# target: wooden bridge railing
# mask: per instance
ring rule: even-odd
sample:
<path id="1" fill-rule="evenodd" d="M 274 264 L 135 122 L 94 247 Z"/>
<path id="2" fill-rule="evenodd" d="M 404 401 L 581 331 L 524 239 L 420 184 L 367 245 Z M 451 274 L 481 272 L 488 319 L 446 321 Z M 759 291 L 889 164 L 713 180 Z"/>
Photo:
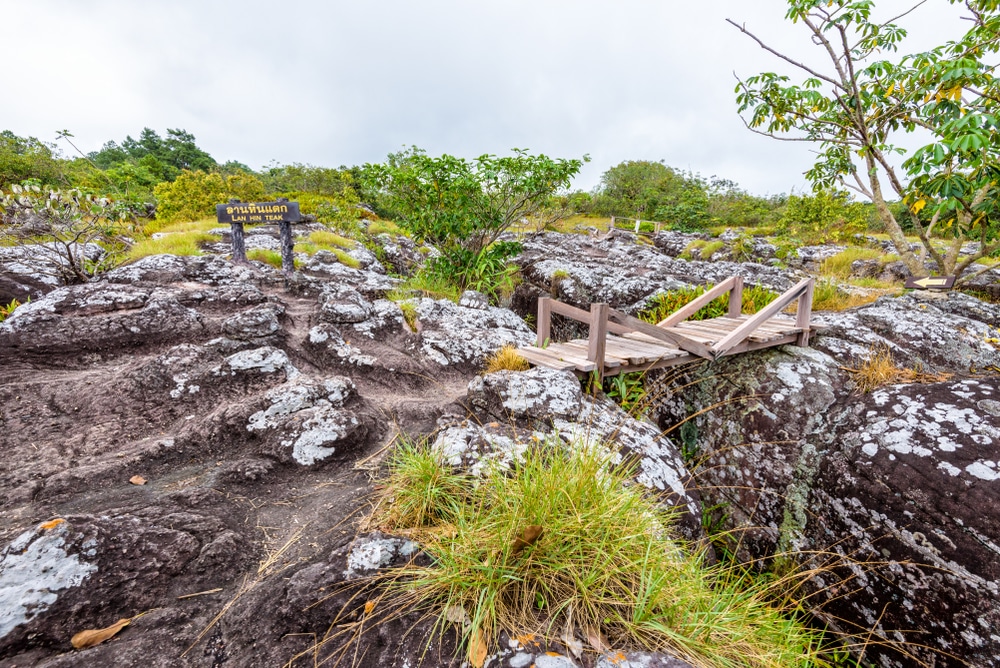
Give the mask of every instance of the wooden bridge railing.
<path id="1" fill-rule="evenodd" d="M 640 333 L 672 345 L 699 357 L 710 360 L 732 353 L 766 322 L 797 300 L 797 311 L 795 325 L 800 331 L 795 342 L 800 346 L 808 346 L 814 279 L 804 279 L 755 314 L 748 318 L 712 345 L 707 345 L 688 336 L 676 327 L 714 299 L 729 292 L 728 319 L 741 318 L 743 282 L 742 277 L 734 276 L 715 286 L 656 325 L 650 324 L 611 308 L 607 303 L 593 303 L 589 312 L 547 297 L 539 298 L 537 316 L 537 347 L 544 348 L 549 341 L 551 333 L 551 315 L 555 313 L 588 325 L 589 329 L 587 359 L 603 370 L 607 333 L 617 334 Z"/>

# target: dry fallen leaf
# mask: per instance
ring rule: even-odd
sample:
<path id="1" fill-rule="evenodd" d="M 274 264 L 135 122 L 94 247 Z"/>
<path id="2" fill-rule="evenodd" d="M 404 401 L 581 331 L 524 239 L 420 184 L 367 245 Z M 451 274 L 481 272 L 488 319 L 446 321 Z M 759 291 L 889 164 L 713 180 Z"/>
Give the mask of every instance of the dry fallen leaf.
<path id="1" fill-rule="evenodd" d="M 146 479 L 138 475 L 130 477 L 129 482 L 134 485 L 143 485 L 147 483 Z"/>
<path id="2" fill-rule="evenodd" d="M 544 530 L 541 525 L 529 525 L 522 530 L 519 535 L 515 538 L 511 552 L 512 557 L 516 556 L 526 548 L 539 540 L 542 535 Z"/>
<path id="3" fill-rule="evenodd" d="M 475 628 L 470 635 L 468 650 L 468 659 L 473 668 L 482 668 L 485 662 L 488 651 L 487 646 L 480 629 Z"/>
<path id="4" fill-rule="evenodd" d="M 585 628 L 585 633 L 587 640 L 590 645 L 596 652 L 601 653 L 609 651 L 610 647 L 598 628 L 592 626 Z"/>
<path id="5" fill-rule="evenodd" d="M 74 648 L 81 649 L 92 647 L 107 640 L 115 635 L 131 622 L 131 619 L 126 618 L 120 620 L 108 627 L 101 629 L 90 629 L 79 632 L 71 638 L 71 643 Z"/>
<path id="6" fill-rule="evenodd" d="M 452 623 L 465 625 L 472 622 L 465 609 L 462 605 L 448 605 L 444 611 L 445 620 Z"/>
<path id="7" fill-rule="evenodd" d="M 61 518 L 57 518 L 43 523 L 39 526 L 45 530 L 49 530 L 54 528 L 60 524 L 64 523 L 66 521 Z"/>
<path id="8" fill-rule="evenodd" d="M 370 600 L 365 603 L 364 608 L 364 614 L 366 615 L 370 614 L 377 604 L 374 600 Z"/>

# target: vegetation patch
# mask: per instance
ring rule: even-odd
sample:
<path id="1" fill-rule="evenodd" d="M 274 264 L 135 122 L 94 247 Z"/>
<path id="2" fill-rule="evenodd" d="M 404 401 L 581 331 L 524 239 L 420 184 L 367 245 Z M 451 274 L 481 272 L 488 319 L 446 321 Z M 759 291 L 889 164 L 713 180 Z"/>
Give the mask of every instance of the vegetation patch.
<path id="1" fill-rule="evenodd" d="M 851 276 L 851 267 L 854 262 L 860 260 L 878 260 L 885 263 L 899 258 L 895 256 L 887 256 L 878 250 L 864 247 L 852 246 L 839 253 L 824 260 L 820 266 L 820 275 L 833 277 L 846 280 Z"/>
<path id="2" fill-rule="evenodd" d="M 649 300 L 645 309 L 639 313 L 639 318 L 655 324 L 665 319 L 687 304 L 705 293 L 705 288 L 700 286 L 656 293 Z M 748 314 L 755 313 L 778 297 L 777 293 L 757 285 L 745 285 L 742 294 L 742 312 Z M 687 320 L 700 320 L 726 316 L 728 313 L 729 295 L 722 295 L 697 311 Z"/>
<path id="3" fill-rule="evenodd" d="M 156 238 L 150 237 L 138 241 L 130 248 L 127 256 L 129 260 L 133 260 L 152 255 L 161 254 L 184 255 L 189 256 L 202 254 L 202 245 L 219 241 L 219 237 L 203 232 L 192 231 L 188 232 L 166 232 Z"/>
<path id="4" fill-rule="evenodd" d="M 405 444 L 394 453 L 374 519 L 387 530 L 407 534 L 420 542 L 432 565 L 411 564 L 383 575 L 387 590 L 372 608 L 388 615 L 394 610 L 415 609 L 438 615 L 437 631 L 442 634 L 454 623 L 460 630 L 471 665 L 481 667 L 500 631 L 565 643 L 567 638 L 585 639 L 592 651 L 641 649 L 672 652 L 699 667 L 774 666 L 825 666 L 821 658 L 822 634 L 796 619 L 792 604 L 778 605 L 773 594 L 788 582 L 747 581 L 725 566 L 707 566 L 701 554 L 673 536 L 674 513 L 643 494 L 642 488 L 632 483 L 630 469 L 611 465 L 611 454 L 596 448 L 567 447 L 560 442 L 530 444 L 511 466 L 493 465 L 478 482 L 445 464 L 441 453 L 422 445 Z"/>
<path id="5" fill-rule="evenodd" d="M 839 367 L 851 374 L 859 391 L 866 394 L 886 385 L 908 383 L 930 383 L 947 381 L 952 375 L 947 373 L 926 373 L 918 369 L 907 369 L 898 367 L 895 363 L 888 345 L 883 344 L 873 346 L 865 357 L 861 360 L 857 367 Z"/>
<path id="6" fill-rule="evenodd" d="M 16 298 L 11 300 L 11 302 L 5 305 L 0 304 L 0 323 L 7 319 L 15 309 L 19 307 L 21 304 Z"/>
<path id="7" fill-rule="evenodd" d="M 487 358 L 484 373 L 492 373 L 500 371 L 527 371 L 530 367 L 528 361 L 517 352 L 517 348 L 512 345 L 508 344 L 503 346 L 493 354 Z"/>
<path id="8" fill-rule="evenodd" d="M 421 271 L 406 280 L 387 294 L 385 298 L 398 303 L 416 297 L 426 297 L 434 299 L 447 299 L 457 303 L 462 292 L 458 286 L 444 278 L 427 272 Z"/>
<path id="9" fill-rule="evenodd" d="M 258 261 L 279 269 L 282 269 L 282 257 L 279 251 L 264 249 L 253 249 L 246 252 L 248 260 Z"/>

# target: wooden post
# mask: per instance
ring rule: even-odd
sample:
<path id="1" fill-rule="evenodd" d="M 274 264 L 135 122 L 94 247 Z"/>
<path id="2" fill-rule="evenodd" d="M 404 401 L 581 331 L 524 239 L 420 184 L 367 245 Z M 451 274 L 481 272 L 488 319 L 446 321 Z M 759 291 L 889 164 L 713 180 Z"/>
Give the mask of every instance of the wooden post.
<path id="1" fill-rule="evenodd" d="M 291 227 L 291 223 L 283 219 L 279 224 L 280 239 L 281 245 L 282 269 L 283 273 L 287 276 L 291 276 L 294 272 L 294 257 L 293 246 L 294 246 Z M 281 197 L 275 200 L 280 203 L 287 203 L 289 199 Z"/>
<path id="2" fill-rule="evenodd" d="M 610 310 L 608 303 L 596 303 L 591 305 L 590 316 L 588 346 L 588 360 L 596 363 L 596 381 L 599 385 L 603 380 L 607 334 L 608 330 L 608 317 Z"/>
<path id="3" fill-rule="evenodd" d="M 294 261 L 292 231 L 290 222 L 282 221 L 279 224 L 281 248 L 282 270 L 285 275 L 290 276 L 294 271 Z"/>
<path id="4" fill-rule="evenodd" d="M 808 286 L 804 292 L 799 296 L 797 304 L 796 327 L 802 328 L 797 341 L 797 345 L 803 347 L 808 346 L 810 333 L 810 323 L 815 279 L 810 279 Z"/>
<path id="5" fill-rule="evenodd" d="M 742 312 L 742 302 L 743 278 L 736 275 L 733 279 L 733 285 L 729 293 L 728 318 L 738 318 Z"/>
<path id="6" fill-rule="evenodd" d="M 232 252 L 232 262 L 238 264 L 248 264 L 246 253 L 243 224 L 239 222 L 231 222 Z M 239 204 L 239 199 L 230 199 L 228 204 Z"/>
<path id="7" fill-rule="evenodd" d="M 637 218 L 636 220 L 635 227 L 635 232 L 637 235 L 640 231 L 641 220 Z"/>
<path id="8" fill-rule="evenodd" d="M 551 324 L 551 298 L 547 297 L 541 297 L 538 299 L 537 310 L 536 328 L 537 334 L 537 347 L 541 348 L 546 346 L 550 338 Z"/>

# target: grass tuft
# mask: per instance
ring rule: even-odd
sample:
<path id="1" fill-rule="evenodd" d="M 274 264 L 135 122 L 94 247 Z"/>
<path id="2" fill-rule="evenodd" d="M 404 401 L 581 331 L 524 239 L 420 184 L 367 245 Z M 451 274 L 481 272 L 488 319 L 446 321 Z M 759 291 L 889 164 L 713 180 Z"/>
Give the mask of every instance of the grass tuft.
<path id="1" fill-rule="evenodd" d="M 405 445 L 394 455 L 375 519 L 390 530 L 403 531 L 420 542 L 432 565 L 409 564 L 386 574 L 385 603 L 438 615 L 437 632 L 443 634 L 452 620 L 465 619 L 463 634 L 469 658 L 483 657 L 502 629 L 514 636 L 533 635 L 553 642 L 567 632 L 611 648 L 670 651 L 703 668 L 733 668 L 737 666 L 800 667 L 825 665 L 820 655 L 822 636 L 773 602 L 769 584 L 748 583 L 725 568 L 706 566 L 701 557 L 671 535 L 675 516 L 632 483 L 629 468 L 612 466 L 612 455 L 597 448 L 573 449 L 557 441 L 529 444 L 511 465 L 490 465 L 476 481 L 451 469 L 439 453 L 426 446 Z"/>
<path id="2" fill-rule="evenodd" d="M 852 246 L 839 253 L 824 260 L 820 266 L 820 275 L 847 280 L 851 275 L 851 264 L 858 260 L 879 260 L 884 263 L 899 259 L 895 256 L 888 256 L 879 250 L 857 246 Z"/>
<path id="3" fill-rule="evenodd" d="M 486 360 L 485 373 L 492 373 L 505 370 L 512 371 L 525 371 L 529 369 L 530 365 L 527 360 L 518 353 L 515 346 L 508 344 L 503 346 Z"/>
<path id="4" fill-rule="evenodd" d="M 887 344 L 874 345 L 856 368 L 846 367 L 840 368 L 850 373 L 859 391 L 866 394 L 886 385 L 909 383 L 922 383 L 943 382 L 950 378 L 952 374 L 944 373 L 925 373 L 918 369 L 908 369 L 897 367 Z"/>
<path id="5" fill-rule="evenodd" d="M 250 260 L 258 261 L 279 269 L 282 269 L 282 256 L 280 251 L 277 251 L 257 248 L 247 251 L 247 258 Z"/>
<path id="6" fill-rule="evenodd" d="M 202 254 L 202 244 L 220 241 L 218 237 L 199 231 L 181 231 L 179 232 L 169 232 L 158 238 L 146 238 L 138 241 L 129 249 L 128 260 L 136 260 L 147 256 L 161 254 L 184 255 L 189 256 Z"/>

